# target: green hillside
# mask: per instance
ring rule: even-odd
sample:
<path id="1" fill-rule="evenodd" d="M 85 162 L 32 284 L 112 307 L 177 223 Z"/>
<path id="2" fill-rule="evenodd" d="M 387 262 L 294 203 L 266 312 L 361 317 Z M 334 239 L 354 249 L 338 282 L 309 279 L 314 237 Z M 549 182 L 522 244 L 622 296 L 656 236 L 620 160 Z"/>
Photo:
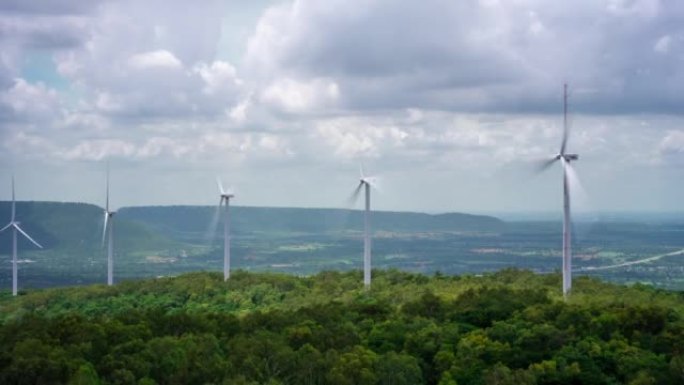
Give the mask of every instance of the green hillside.
<path id="1" fill-rule="evenodd" d="M 325 272 L 309 277 L 238 272 L 226 283 L 215 273 L 194 273 L 171 278 L 126 282 L 114 287 L 97 286 L 40 290 L 13 299 L 6 294 L 0 300 L 0 383 L 154 384 L 516 384 L 681 384 L 684 380 L 684 298 L 681 293 L 658 290 L 644 286 L 622 287 L 586 278 L 576 280 L 572 297 L 567 302 L 559 297 L 560 276 L 509 270 L 482 276 L 428 276 L 391 270 L 374 272 L 373 288 L 366 292 L 361 286 L 361 272 Z"/>
<path id="2" fill-rule="evenodd" d="M 94 252 L 102 248 L 103 209 L 95 205 L 80 203 L 41 202 L 17 202 L 17 218 L 23 228 L 47 250 L 52 249 L 69 250 L 79 252 L 83 251 Z M 117 246 L 123 250 L 131 250 L 155 247 L 168 241 L 156 234 L 145 226 L 115 214 L 115 225 L 116 235 L 126 240 Z M 9 222 L 11 214 L 11 202 L 0 202 L 0 221 Z M 11 249 L 11 235 L 3 232 L 0 236 L 0 249 L 3 254 L 9 253 Z M 23 249 L 37 249 L 24 239 L 19 245 Z"/>
<path id="3" fill-rule="evenodd" d="M 22 264 L 20 268 L 20 279 L 35 287 L 103 281 L 106 273 L 105 251 L 102 244 L 103 209 L 94 205 L 79 203 L 37 202 L 17 202 L 17 219 L 21 224 L 22 228 L 45 248 L 40 250 L 22 237 L 19 237 L 19 259 L 34 262 Z M 115 215 L 115 249 L 119 271 L 129 277 L 134 276 L 140 253 L 154 254 L 159 250 L 179 248 L 179 243 L 168 238 L 140 223 Z M 0 251 L 3 261 L 8 261 L 11 256 L 11 232 L 7 231 L 0 234 Z M 0 223 L 8 222 L 11 216 L 11 202 L 0 202 Z M 10 263 L 2 263 L 0 270 L 0 284 L 8 284 Z"/>
<path id="4" fill-rule="evenodd" d="M 360 261 L 360 240 L 363 221 L 362 212 L 350 210 L 279 208 L 232 207 L 233 253 L 233 267 L 256 271 L 286 271 L 296 274 L 310 274 L 329 269 L 355 269 Z M 183 272 L 217 270 L 222 267 L 221 232 L 222 226 L 215 207 L 204 206 L 122 207 L 114 217 L 114 280 L 175 275 Z M 17 202 L 17 214 L 23 228 L 45 247 L 42 251 L 21 237 L 19 243 L 19 284 L 22 289 L 96 283 L 105 281 L 106 257 L 102 241 L 103 209 L 91 204 L 46 202 Z M 409 242 L 419 235 L 432 232 L 452 235 L 490 233 L 505 226 L 503 222 L 492 217 L 457 214 L 432 215 L 416 213 L 373 212 L 373 228 L 380 239 L 375 243 L 378 266 L 406 264 L 409 268 L 422 269 L 424 256 L 413 251 L 430 249 Z M 0 263 L 0 284 L 0 288 L 10 287 L 11 232 L 0 233 Z M 0 202 L 0 218 L 10 219 L 10 202 Z M 450 245 L 442 254 L 432 250 L 429 255 L 448 257 L 452 254 Z M 407 252 L 415 256 L 413 261 L 407 259 Z M 217 230 L 213 236 L 208 232 L 212 228 Z"/>
<path id="5" fill-rule="evenodd" d="M 313 233 L 336 232 L 353 230 L 360 231 L 363 227 L 363 212 L 358 210 L 301 208 L 282 208 L 231 206 L 231 229 L 236 234 L 273 233 Z M 488 216 L 452 213 L 434 215 L 422 213 L 374 211 L 372 215 L 372 226 L 375 231 L 419 232 L 442 231 L 501 231 L 505 225 L 501 220 Z M 146 206 L 124 208 L 120 210 L 122 218 L 139 221 L 171 237 L 190 237 L 194 234 L 204 234 L 216 213 L 216 208 L 207 206 Z"/>

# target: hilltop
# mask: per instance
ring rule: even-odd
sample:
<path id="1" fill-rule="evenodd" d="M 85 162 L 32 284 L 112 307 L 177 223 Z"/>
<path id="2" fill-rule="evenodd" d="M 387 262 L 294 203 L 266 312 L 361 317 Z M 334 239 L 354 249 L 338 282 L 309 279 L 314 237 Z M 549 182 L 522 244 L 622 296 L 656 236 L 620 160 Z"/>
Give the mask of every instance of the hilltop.
<path id="1" fill-rule="evenodd" d="M 344 209 L 300 208 L 231 206 L 231 227 L 235 234 L 274 232 L 293 233 L 332 232 L 354 230 L 360 231 L 363 226 L 363 211 Z M 499 219 L 491 216 L 457 213 L 432 214 L 409 212 L 372 211 L 372 226 L 375 231 L 401 232 L 458 231 L 500 231 L 506 224 Z M 206 232 L 208 226 L 216 212 L 216 208 L 208 206 L 140 206 L 120 209 L 121 216 L 127 219 L 139 221 L 169 236 L 185 233 Z"/>
<path id="2" fill-rule="evenodd" d="M 101 244 L 102 218 L 102 208 L 92 204 L 55 202 L 17 202 L 17 217 L 26 231 L 40 239 L 45 248 L 83 247 L 96 248 Z M 117 235 L 126 239 L 127 248 L 145 248 L 152 242 L 181 241 L 206 237 L 206 232 L 215 218 L 216 208 L 209 206 L 142 206 L 138 207 L 123 207 L 116 212 Z M 239 235 L 270 232 L 291 233 L 331 232 L 363 229 L 363 211 L 341 209 L 254 207 L 233 206 L 231 210 L 233 232 Z M 500 231 L 506 224 L 495 217 L 457 213 L 433 214 L 403 212 L 373 211 L 372 216 L 373 229 L 377 231 L 397 231 L 418 232 L 441 231 Z M 11 202 L 0 202 L 0 220 L 10 218 Z M 4 254 L 10 251 L 9 234 L 1 234 L 0 239 L 0 251 Z M 21 246 L 30 248 L 30 243 L 22 240 Z"/>
<path id="3" fill-rule="evenodd" d="M 559 297 L 560 277 L 513 270 L 478 276 L 428 276 L 391 270 L 375 272 L 371 291 L 361 288 L 361 272 L 324 272 L 307 278 L 278 274 L 236 272 L 227 283 L 216 273 L 193 273 L 177 277 L 126 282 L 110 288 L 102 285 L 34 291 L 16 298 L 0 297 L 0 383 L 154 383 L 298 384 L 302 383 L 355 384 L 680 384 L 684 378 L 684 299 L 681 293 L 659 290 L 644 286 L 623 287 L 587 278 L 577 279 L 572 297 L 566 301 Z"/>

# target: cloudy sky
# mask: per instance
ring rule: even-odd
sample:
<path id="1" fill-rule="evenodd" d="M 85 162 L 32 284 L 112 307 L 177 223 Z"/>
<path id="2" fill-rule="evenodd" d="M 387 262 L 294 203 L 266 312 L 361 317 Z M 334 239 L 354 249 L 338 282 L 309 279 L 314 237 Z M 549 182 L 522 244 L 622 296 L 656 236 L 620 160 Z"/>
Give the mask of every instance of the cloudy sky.
<path id="1" fill-rule="evenodd" d="M 121 0 L 5 0 L 0 3 L 0 165 L 0 199 L 10 198 L 10 176 L 15 173 L 19 199 L 103 203 L 106 162 L 111 163 L 113 203 L 116 207 L 155 204 L 213 204 L 217 199 L 214 179 L 218 175 L 237 192 L 236 205 L 344 207 L 363 163 L 368 173 L 380 175 L 380 186 L 373 203 L 376 208 L 397 210 L 486 212 L 561 211 L 561 165 L 535 177 L 531 171 L 535 162 L 558 151 L 562 130 L 562 88 L 568 82 L 571 129 L 569 150 L 581 154 L 575 168 L 584 189 L 575 193 L 578 207 L 586 210 L 683 211 L 684 175 L 684 2 L 677 0 L 583 0 L 564 2 L 545 0 L 430 0 L 420 1 L 372 0 L 219 1 Z"/>

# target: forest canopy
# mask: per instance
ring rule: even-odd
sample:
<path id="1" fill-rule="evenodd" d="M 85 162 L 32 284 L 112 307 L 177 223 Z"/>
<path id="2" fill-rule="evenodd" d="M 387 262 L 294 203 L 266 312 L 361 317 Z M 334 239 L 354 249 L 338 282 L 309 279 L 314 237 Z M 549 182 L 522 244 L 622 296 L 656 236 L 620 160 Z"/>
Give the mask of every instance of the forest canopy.
<path id="1" fill-rule="evenodd" d="M 5 292 L 0 299 L 0 384 L 62 383 L 85 384 L 571 384 L 684 384 L 684 298 L 681 293 L 658 290 L 644 285 L 620 286 L 578 277 L 569 300 L 560 298 L 560 277 L 510 269 L 481 276 L 420 275 L 393 270 L 377 271 L 370 291 L 363 290 L 360 272 L 324 272 L 307 277 L 237 271 L 227 283 L 217 273 L 193 273 L 176 277 L 124 282 L 113 287 L 100 285 L 32 291 L 13 299 Z"/>

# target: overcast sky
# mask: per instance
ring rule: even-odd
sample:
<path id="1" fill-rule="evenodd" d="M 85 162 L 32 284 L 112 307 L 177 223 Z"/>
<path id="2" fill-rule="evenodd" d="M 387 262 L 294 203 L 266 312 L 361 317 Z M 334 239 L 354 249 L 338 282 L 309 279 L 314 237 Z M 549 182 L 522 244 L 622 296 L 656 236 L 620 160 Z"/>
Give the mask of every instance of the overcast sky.
<path id="1" fill-rule="evenodd" d="M 569 151 L 581 154 L 575 168 L 585 190 L 575 192 L 575 207 L 583 210 L 684 211 L 681 199 L 684 186 L 684 2 L 680 0 L 478 0 L 376 0 L 224 1 L 116 0 L 2 0 L 0 10 L 0 199 L 9 199 L 11 174 L 16 174 L 18 199 L 76 201 L 103 204 L 106 161 L 111 162 L 113 206 L 217 203 L 216 175 L 235 188 L 237 205 L 320 207 L 344 207 L 358 180 L 360 162 L 370 174 L 380 175 L 379 191 L 373 195 L 373 207 L 395 210 L 486 212 L 561 210 L 561 165 L 538 177 L 531 174 L 534 162 L 558 152 L 562 133 L 562 83 L 569 83 L 571 120 Z"/>

